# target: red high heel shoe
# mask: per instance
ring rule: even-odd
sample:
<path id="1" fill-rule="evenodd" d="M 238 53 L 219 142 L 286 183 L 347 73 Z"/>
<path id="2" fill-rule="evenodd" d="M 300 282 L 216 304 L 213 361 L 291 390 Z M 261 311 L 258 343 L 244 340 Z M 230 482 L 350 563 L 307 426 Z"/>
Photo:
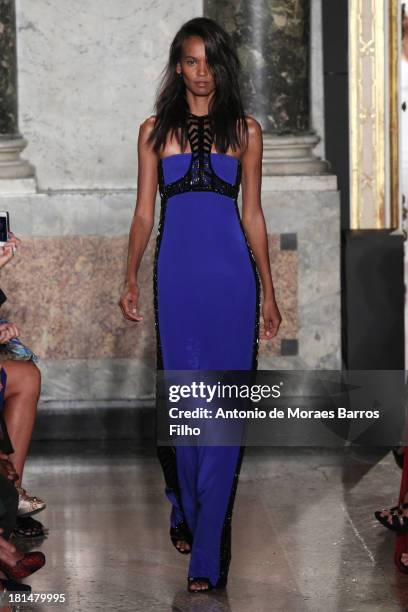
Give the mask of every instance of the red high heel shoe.
<path id="1" fill-rule="evenodd" d="M 45 555 L 39 551 L 34 551 L 24 555 L 24 557 L 17 562 L 16 566 L 12 567 L 0 561 L 0 570 L 4 572 L 9 579 L 18 580 L 24 579 L 40 569 L 45 565 Z"/>

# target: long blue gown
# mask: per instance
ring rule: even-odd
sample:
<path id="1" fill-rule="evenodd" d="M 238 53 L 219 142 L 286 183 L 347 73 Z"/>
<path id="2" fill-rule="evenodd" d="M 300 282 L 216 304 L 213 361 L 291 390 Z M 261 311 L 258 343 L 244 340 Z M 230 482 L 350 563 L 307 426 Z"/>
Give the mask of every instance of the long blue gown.
<path id="1" fill-rule="evenodd" d="M 198 116 L 188 113 L 187 124 L 191 153 L 180 153 L 161 159 L 158 166 L 161 212 L 156 244 L 154 267 L 154 296 L 158 370 L 257 370 L 260 285 L 258 271 L 242 225 L 237 202 L 241 179 L 241 163 L 235 156 L 211 152 L 213 138 L 209 116 Z M 175 533 L 188 534 L 192 545 L 188 577 L 207 577 L 214 587 L 226 586 L 231 555 L 231 517 L 244 446 L 192 446 L 159 446 L 158 452 L 166 484 L 166 494 L 172 505 L 171 527 Z"/>

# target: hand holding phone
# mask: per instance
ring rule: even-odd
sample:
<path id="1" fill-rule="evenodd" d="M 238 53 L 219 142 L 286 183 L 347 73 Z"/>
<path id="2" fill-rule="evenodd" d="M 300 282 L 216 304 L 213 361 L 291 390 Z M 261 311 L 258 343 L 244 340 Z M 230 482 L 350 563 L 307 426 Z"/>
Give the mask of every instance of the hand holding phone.
<path id="1" fill-rule="evenodd" d="M 8 242 L 9 238 L 10 227 L 9 220 L 9 215 L 8 211 L 0 211 L 0 246 L 3 247 Z"/>
<path id="2" fill-rule="evenodd" d="M 12 245 L 13 254 L 14 254 L 21 243 L 21 240 L 15 236 L 15 234 L 9 230 L 9 235 L 7 245 Z"/>
<path id="3" fill-rule="evenodd" d="M 14 234 L 10 229 L 10 224 L 9 215 L 8 211 L 0 211 L 0 268 L 7 264 L 12 258 L 21 242 Z"/>

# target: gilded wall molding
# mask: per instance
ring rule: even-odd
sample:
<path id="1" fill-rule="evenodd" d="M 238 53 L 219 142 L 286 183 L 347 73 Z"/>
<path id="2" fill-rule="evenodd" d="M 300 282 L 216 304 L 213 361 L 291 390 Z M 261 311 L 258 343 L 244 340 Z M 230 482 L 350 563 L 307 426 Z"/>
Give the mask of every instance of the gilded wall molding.
<path id="1" fill-rule="evenodd" d="M 389 39 L 388 44 L 389 56 L 388 60 L 389 78 L 389 146 L 390 190 L 390 223 L 391 227 L 395 227 L 402 228 L 402 208 L 399 177 L 401 168 L 399 152 L 400 150 L 400 139 L 399 135 L 400 127 L 399 123 L 400 119 L 400 101 L 399 73 L 401 50 L 401 4 L 396 0 L 389 0 L 388 22 Z"/>
<path id="2" fill-rule="evenodd" d="M 389 176 L 387 169 L 389 162 L 389 153 L 386 149 L 388 140 L 386 114 L 386 89 L 389 78 L 385 51 L 389 33 L 387 30 L 388 24 L 387 0 L 349 0 L 349 108 L 350 130 L 350 227 L 354 229 L 362 229 L 390 227 L 391 219 L 389 191 Z"/>

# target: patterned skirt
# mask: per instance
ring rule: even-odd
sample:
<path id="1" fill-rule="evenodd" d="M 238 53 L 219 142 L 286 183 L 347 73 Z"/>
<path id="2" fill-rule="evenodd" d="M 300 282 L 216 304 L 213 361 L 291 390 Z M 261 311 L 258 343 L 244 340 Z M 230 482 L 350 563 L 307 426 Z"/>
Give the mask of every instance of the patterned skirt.
<path id="1" fill-rule="evenodd" d="M 18 338 L 13 338 L 8 342 L 4 344 L 0 344 L 0 361 L 11 360 L 33 361 L 34 363 L 38 363 L 38 358 L 36 354 L 29 348 L 22 343 Z M 0 324 L 10 323 L 6 318 L 0 318 Z"/>

